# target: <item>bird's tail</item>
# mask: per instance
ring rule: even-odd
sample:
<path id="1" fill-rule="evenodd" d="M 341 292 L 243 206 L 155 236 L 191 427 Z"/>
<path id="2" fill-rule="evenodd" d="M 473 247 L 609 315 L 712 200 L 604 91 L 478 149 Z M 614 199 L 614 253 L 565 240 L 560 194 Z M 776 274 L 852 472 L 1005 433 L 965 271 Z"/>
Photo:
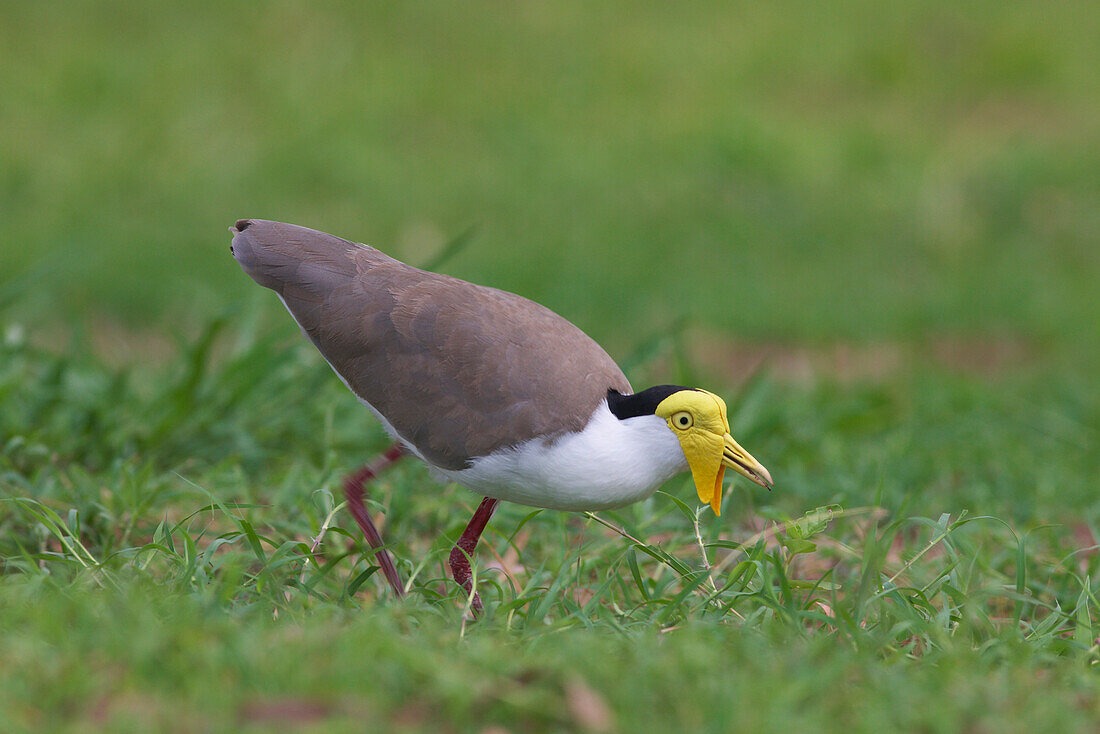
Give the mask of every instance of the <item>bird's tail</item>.
<path id="1" fill-rule="evenodd" d="M 241 219 L 229 230 L 233 235 L 231 253 L 249 276 L 259 284 L 287 296 L 300 292 L 323 293 L 337 287 L 356 274 L 355 252 L 366 249 L 380 256 L 376 251 L 326 233 L 291 224 L 258 219 Z"/>

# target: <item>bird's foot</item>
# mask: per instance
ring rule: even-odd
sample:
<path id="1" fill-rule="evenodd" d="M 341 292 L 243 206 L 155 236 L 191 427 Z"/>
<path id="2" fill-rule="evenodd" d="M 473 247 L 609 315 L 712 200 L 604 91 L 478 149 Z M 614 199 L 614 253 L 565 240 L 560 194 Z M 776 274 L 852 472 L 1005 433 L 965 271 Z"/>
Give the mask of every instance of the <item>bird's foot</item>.
<path id="1" fill-rule="evenodd" d="M 407 453 L 405 448 L 400 443 L 396 443 L 381 455 L 344 479 L 344 491 L 348 506 L 369 545 L 376 551 L 375 555 L 384 575 L 398 597 L 404 597 L 405 591 L 400 576 L 388 551 L 383 548 L 383 541 L 366 508 L 363 497 L 365 484 L 377 477 L 380 473 Z"/>
<path id="2" fill-rule="evenodd" d="M 472 554 L 487 524 L 500 500 L 486 497 L 482 500 L 473 517 L 449 555 L 449 562 L 454 580 L 466 591 L 468 596 L 472 593 L 470 608 L 475 618 L 481 615 L 484 608 L 479 595 L 473 590 L 471 566 Z"/>
<path id="3" fill-rule="evenodd" d="M 465 543 L 465 535 L 452 550 L 449 557 L 449 563 L 454 580 L 465 590 L 468 598 L 473 590 L 470 554 L 476 544 L 476 539 L 471 543 Z M 473 592 L 470 602 L 470 609 L 475 619 L 479 617 L 484 608 L 478 592 Z"/>

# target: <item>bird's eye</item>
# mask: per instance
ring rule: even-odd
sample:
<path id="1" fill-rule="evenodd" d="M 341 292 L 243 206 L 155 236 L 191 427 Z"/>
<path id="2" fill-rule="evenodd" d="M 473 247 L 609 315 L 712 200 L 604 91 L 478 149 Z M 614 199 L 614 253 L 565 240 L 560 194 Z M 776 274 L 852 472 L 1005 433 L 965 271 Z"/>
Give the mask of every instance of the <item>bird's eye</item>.
<path id="1" fill-rule="evenodd" d="M 672 421 L 674 426 L 681 429 L 685 429 L 691 427 L 693 420 L 691 414 L 687 412 L 678 412 L 672 416 Z"/>

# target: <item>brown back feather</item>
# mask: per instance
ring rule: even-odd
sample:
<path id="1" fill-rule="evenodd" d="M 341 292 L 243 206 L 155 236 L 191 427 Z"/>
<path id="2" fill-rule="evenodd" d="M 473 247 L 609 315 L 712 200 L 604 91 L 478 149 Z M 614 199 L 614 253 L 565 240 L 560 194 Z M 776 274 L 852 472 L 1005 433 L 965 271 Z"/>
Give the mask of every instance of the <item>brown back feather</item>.
<path id="1" fill-rule="evenodd" d="M 610 388 L 629 394 L 632 390 L 621 370 L 599 345 L 570 322 L 541 305 L 511 293 L 416 269 L 371 248 L 303 227 L 264 220 L 240 220 L 234 229 L 233 254 L 254 281 L 277 292 L 311 341 L 357 395 L 384 416 L 397 432 L 431 462 L 446 469 L 463 469 L 471 459 L 540 436 L 554 436 L 581 429 Z"/>

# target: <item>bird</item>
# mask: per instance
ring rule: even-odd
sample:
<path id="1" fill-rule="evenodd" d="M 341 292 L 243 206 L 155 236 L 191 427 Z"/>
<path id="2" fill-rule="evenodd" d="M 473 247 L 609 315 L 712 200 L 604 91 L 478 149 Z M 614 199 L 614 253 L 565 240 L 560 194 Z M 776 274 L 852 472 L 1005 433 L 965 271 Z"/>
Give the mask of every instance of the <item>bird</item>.
<path id="1" fill-rule="evenodd" d="M 437 479 L 456 482 L 483 498 L 448 558 L 453 578 L 469 594 L 475 614 L 484 609 L 472 584 L 470 564 L 478 541 L 500 501 L 561 511 L 593 511 L 621 507 L 649 497 L 665 482 L 683 471 L 691 474 L 700 501 L 720 514 L 726 468 L 769 490 L 774 485 L 769 471 L 731 437 L 725 401 L 718 395 L 697 387 L 659 385 L 635 392 L 620 367 L 588 334 L 555 312 L 522 296 L 410 266 L 372 247 L 302 226 L 261 219 L 239 219 L 232 228 L 231 255 L 256 283 L 275 292 L 303 332 L 353 394 L 374 414 L 395 443 L 377 458 L 346 477 L 343 486 L 348 505 L 396 596 L 407 592 L 363 501 L 365 484 L 404 455 L 420 458 Z"/>

